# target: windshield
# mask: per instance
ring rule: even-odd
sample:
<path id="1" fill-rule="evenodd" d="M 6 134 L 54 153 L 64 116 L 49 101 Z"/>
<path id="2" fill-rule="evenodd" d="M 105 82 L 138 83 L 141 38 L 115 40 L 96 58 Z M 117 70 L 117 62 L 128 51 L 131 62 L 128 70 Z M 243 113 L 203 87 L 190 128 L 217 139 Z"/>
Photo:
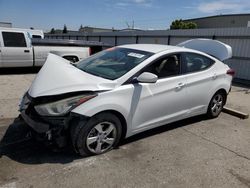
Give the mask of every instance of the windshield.
<path id="1" fill-rule="evenodd" d="M 128 72 L 143 61 L 152 55 L 153 53 L 137 50 L 125 48 L 119 48 L 115 47 L 100 52 L 92 56 L 77 63 L 76 67 L 85 72 L 108 79 L 113 80 L 118 78 Z"/>

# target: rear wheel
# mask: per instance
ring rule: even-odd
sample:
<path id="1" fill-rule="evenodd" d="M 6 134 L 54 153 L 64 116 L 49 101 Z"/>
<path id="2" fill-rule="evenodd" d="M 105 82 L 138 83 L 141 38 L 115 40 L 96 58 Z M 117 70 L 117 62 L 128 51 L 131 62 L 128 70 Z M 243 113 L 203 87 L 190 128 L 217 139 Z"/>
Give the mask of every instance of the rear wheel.
<path id="1" fill-rule="evenodd" d="M 121 137 L 121 130 L 122 132 L 121 124 L 120 120 L 114 115 L 110 113 L 100 113 L 102 114 L 98 114 L 90 119 L 86 124 L 84 122 L 80 123 L 74 127 L 74 134 L 71 134 L 72 139 L 72 143 L 74 147 L 79 154 L 83 156 L 94 155 L 105 153 L 113 148 L 118 144 Z"/>
<path id="2" fill-rule="evenodd" d="M 212 98 L 209 104 L 207 113 L 208 117 L 213 118 L 214 118 L 218 117 L 222 110 L 226 100 L 226 96 L 222 91 L 221 93 L 220 91 L 216 93 Z"/>

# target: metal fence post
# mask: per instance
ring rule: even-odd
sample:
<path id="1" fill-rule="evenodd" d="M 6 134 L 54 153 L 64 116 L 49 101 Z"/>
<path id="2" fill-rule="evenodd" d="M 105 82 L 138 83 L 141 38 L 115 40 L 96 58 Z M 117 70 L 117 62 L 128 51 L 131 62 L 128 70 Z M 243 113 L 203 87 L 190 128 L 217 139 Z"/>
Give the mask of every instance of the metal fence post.
<path id="1" fill-rule="evenodd" d="M 136 34 L 136 44 L 138 44 L 139 38 L 138 34 L 137 36 Z"/>
<path id="2" fill-rule="evenodd" d="M 115 46 L 117 46 L 117 36 L 115 36 Z"/>
<path id="3" fill-rule="evenodd" d="M 168 34 L 167 44 L 170 45 L 170 40 L 171 36 L 169 35 Z"/>

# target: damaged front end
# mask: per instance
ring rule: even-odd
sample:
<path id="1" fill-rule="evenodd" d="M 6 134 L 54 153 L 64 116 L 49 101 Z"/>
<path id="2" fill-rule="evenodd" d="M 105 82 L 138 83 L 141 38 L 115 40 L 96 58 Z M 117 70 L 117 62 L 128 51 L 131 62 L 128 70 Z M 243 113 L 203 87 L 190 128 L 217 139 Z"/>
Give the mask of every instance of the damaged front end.
<path id="1" fill-rule="evenodd" d="M 48 145 L 55 145 L 61 148 L 67 145 L 69 139 L 70 129 L 70 125 L 74 126 L 74 122 L 79 122 L 80 119 L 82 123 L 84 119 L 87 122 L 88 117 L 71 112 L 71 108 L 74 108 L 75 106 L 70 107 L 67 112 L 57 115 L 47 115 L 43 116 L 38 113 L 35 107 L 39 105 L 44 105 L 54 103 L 51 101 L 60 101 L 62 97 L 66 97 L 70 94 L 59 95 L 55 96 L 49 96 L 36 98 L 32 98 L 27 92 L 23 98 L 19 106 L 20 106 L 19 110 L 23 119 L 29 126 L 32 130 L 33 135 L 37 140 L 45 142 Z M 93 93 L 88 93 L 88 96 L 94 96 Z M 86 92 L 85 95 L 82 94 L 81 96 L 86 96 Z M 70 95 L 72 96 L 72 92 Z M 83 102 L 83 100 L 80 101 Z"/>
<path id="2" fill-rule="evenodd" d="M 65 145 L 71 132 L 70 128 L 74 123 L 74 121 L 79 122 L 79 118 L 84 120 L 89 118 L 83 115 L 72 113 L 72 110 L 78 106 L 97 96 L 99 92 L 107 91 L 114 88 L 118 84 L 114 81 L 102 78 L 85 72 L 72 65 L 66 60 L 53 54 L 49 54 L 45 63 L 37 75 L 27 93 L 24 95 L 20 104 L 20 112 L 23 119 L 32 129 L 36 136 L 40 139 L 45 140 L 51 143 L 55 143 L 61 147 Z"/>

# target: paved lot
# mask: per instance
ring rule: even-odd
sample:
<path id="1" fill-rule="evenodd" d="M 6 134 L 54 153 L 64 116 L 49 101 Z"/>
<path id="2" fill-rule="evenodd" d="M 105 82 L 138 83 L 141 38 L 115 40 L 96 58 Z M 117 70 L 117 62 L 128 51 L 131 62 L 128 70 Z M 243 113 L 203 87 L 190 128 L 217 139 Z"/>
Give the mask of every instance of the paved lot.
<path id="1" fill-rule="evenodd" d="M 250 187 L 250 119 L 243 120 L 224 113 L 217 119 L 207 120 L 202 117 L 193 118 L 161 127 L 133 137 L 123 142 L 119 148 L 103 155 L 86 158 L 80 158 L 73 153 L 66 149 L 61 152 L 53 152 L 33 141 L 25 139 L 26 130 L 25 125 L 18 121 L 14 121 L 14 117 L 18 116 L 17 107 L 18 101 L 36 74 L 25 74 L 0 75 L 0 171 L 0 187 L 97 187 L 212 187 Z M 249 113 L 250 111 L 250 93 L 248 89 L 240 87 L 234 87 L 229 97 L 228 106 Z"/>
<path id="2" fill-rule="evenodd" d="M 36 69 L 25 68 L 23 69 L 4 69 L 0 70 L 0 118 L 3 119 L 16 117 L 18 115 L 18 111 L 17 111 L 20 98 L 21 98 L 24 93 L 28 89 L 38 70 Z"/>

